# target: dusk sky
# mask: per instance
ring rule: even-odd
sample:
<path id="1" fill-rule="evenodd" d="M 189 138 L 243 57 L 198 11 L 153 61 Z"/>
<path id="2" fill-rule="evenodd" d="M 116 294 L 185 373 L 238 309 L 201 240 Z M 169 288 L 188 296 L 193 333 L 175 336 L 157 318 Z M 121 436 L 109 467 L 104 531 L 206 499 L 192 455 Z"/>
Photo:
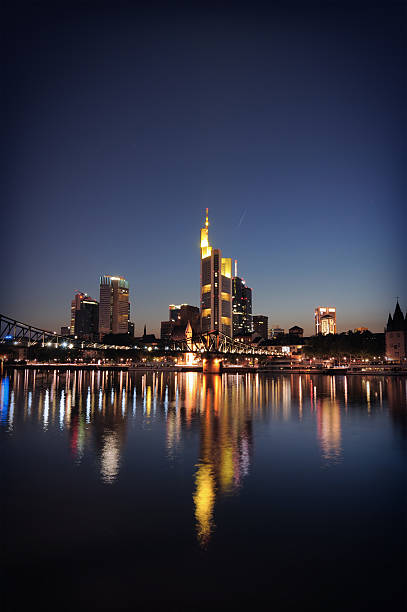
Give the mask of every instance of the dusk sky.
<path id="1" fill-rule="evenodd" d="M 3 167 L 2 259 L 4 263 L 1 313 L 46 329 L 68 324 L 70 303 L 76 288 L 98 299 L 100 274 L 122 275 L 129 281 L 132 316 L 138 336 L 146 322 L 148 331 L 159 333 L 160 321 L 168 318 L 168 303 L 199 304 L 199 231 L 209 206 L 211 243 L 226 257 L 238 258 L 239 273 L 253 290 L 253 314 L 267 314 L 271 325 L 300 325 L 313 334 L 313 310 L 318 305 L 336 306 L 339 332 L 362 326 L 381 332 L 398 294 L 403 311 L 407 306 L 407 295 L 402 263 L 406 157 L 406 11 L 404 2 L 305 2 L 256 3 L 100 3 L 53 6 L 33 2 L 6 17 L 5 56 L 8 62 L 3 83 L 3 120 L 6 126 Z"/>

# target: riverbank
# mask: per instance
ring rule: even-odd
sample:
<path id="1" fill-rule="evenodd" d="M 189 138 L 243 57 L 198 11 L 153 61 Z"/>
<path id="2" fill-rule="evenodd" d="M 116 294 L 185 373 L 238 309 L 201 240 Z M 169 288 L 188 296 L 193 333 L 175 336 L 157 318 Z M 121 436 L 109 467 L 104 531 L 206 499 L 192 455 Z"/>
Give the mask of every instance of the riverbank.
<path id="1" fill-rule="evenodd" d="M 284 374 L 308 374 L 313 375 L 317 374 L 341 376 L 347 375 L 392 376 L 407 376 L 407 369 L 397 369 L 397 366 L 390 366 L 382 368 L 378 366 L 370 368 L 368 367 L 357 369 L 335 368 L 306 368 L 282 366 L 269 366 L 267 367 L 230 365 L 223 368 L 222 373 L 231 374 L 261 373 Z M 166 372 L 202 372 L 202 366 L 165 365 L 167 366 L 146 365 L 110 364 L 92 364 L 30 363 L 24 364 L 16 363 L 14 364 L 4 364 L 4 369 L 13 370 L 19 370 L 62 371 L 75 371 L 79 370 L 90 371 L 111 371 L 144 372 L 150 371 L 159 373 Z"/>

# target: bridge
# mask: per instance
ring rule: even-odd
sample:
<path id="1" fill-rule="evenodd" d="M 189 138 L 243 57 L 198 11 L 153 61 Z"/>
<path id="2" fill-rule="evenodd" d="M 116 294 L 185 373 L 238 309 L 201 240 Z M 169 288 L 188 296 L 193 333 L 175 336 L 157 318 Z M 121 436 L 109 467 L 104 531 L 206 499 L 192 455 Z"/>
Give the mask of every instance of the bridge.
<path id="1" fill-rule="evenodd" d="M 201 359 L 204 371 L 220 371 L 222 367 L 222 361 L 233 355 L 239 355 L 245 357 L 265 356 L 270 354 L 267 349 L 236 341 L 217 330 L 193 336 L 191 332 L 184 340 L 163 342 L 161 347 L 156 347 L 161 354 L 178 356 L 183 355 Z M 109 350 L 113 349 L 125 351 L 142 348 L 137 345 L 132 346 L 114 345 L 65 336 L 53 331 L 48 331 L 14 319 L 4 315 L 0 315 L 0 344 L 15 345 L 25 348 L 35 346 L 43 348 L 61 348 L 79 350 Z"/>

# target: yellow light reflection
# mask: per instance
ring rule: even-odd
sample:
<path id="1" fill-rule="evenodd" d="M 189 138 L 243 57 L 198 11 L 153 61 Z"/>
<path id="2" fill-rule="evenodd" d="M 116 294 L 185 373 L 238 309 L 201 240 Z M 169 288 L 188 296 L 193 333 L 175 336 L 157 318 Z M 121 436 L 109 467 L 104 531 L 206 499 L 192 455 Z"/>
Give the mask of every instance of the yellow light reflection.
<path id="1" fill-rule="evenodd" d="M 210 537 L 213 526 L 213 512 L 215 500 L 215 479 L 211 465 L 203 463 L 199 463 L 195 477 L 196 489 L 193 498 L 195 505 L 195 515 L 197 523 L 197 534 L 199 542 L 203 547 L 207 544 Z"/>

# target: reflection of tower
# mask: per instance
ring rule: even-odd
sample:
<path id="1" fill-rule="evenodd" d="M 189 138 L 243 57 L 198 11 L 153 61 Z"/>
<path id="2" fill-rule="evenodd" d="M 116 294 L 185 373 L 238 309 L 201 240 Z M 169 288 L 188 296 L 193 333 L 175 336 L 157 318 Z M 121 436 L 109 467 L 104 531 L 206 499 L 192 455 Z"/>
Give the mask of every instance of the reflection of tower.
<path id="1" fill-rule="evenodd" d="M 341 424 L 340 405 L 338 400 L 325 398 L 317 404 L 317 433 L 324 459 L 328 462 L 336 462 L 340 459 L 342 450 L 341 447 Z"/>
<path id="2" fill-rule="evenodd" d="M 109 378 L 98 399 L 98 409 L 93 411 L 92 420 L 92 432 L 94 437 L 97 454 L 100 461 L 100 472 L 103 482 L 110 484 L 117 479 L 120 467 L 120 460 L 126 437 L 127 421 L 128 412 L 127 407 L 128 380 L 120 373 L 117 381 L 114 377 L 109 385 Z"/>
<path id="3" fill-rule="evenodd" d="M 251 421 L 247 420 L 246 407 L 242 393 L 240 402 L 230 403 L 226 388 L 222 388 L 222 379 L 218 376 L 204 375 L 202 382 L 201 422 L 200 437 L 200 453 L 195 480 L 196 486 L 194 496 L 195 510 L 198 538 L 202 546 L 206 545 L 213 529 L 213 513 L 216 493 L 230 495 L 237 491 L 241 484 L 242 477 L 248 474 L 252 451 L 252 432 Z"/>
<path id="4" fill-rule="evenodd" d="M 403 438 L 407 439 L 407 387 L 403 378 L 396 378 L 390 379 L 389 384 L 386 385 L 389 410 L 392 419 L 396 430 L 400 433 Z"/>

